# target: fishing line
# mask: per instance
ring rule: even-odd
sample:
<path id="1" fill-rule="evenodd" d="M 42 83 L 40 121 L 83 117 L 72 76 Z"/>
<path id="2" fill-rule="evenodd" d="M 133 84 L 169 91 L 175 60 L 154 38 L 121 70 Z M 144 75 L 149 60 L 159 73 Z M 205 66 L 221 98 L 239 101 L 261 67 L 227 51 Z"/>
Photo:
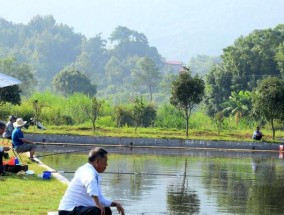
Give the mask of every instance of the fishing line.
<path id="1" fill-rule="evenodd" d="M 106 174 L 123 175 L 127 175 L 144 176 L 162 176 L 175 177 L 198 178 L 208 178 L 208 176 L 204 176 L 188 175 L 180 174 L 176 174 L 158 173 L 154 173 L 136 172 L 105 172 L 102 174 Z M 76 172 L 74 171 L 70 171 L 58 170 L 54 170 L 56 171 L 51 171 L 52 173 L 67 174 L 73 174 Z M 246 181 L 250 180 L 252 181 L 255 179 L 249 178 L 243 178 L 241 181 Z M 212 179 L 226 180 L 220 177 L 212 177 Z M 239 181 L 241 180 L 234 180 L 236 181 L 234 182 Z M 232 176 L 231 178 L 233 178 Z"/>

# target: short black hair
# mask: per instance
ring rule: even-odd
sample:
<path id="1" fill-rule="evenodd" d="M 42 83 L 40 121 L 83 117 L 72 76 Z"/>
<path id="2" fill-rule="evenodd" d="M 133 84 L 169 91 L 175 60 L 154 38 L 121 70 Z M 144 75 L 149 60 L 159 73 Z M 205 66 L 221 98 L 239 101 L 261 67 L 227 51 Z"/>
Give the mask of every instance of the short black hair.
<path id="1" fill-rule="evenodd" d="M 104 148 L 98 147 L 94 147 L 96 148 L 91 149 L 89 153 L 88 161 L 91 162 L 92 162 L 98 159 L 102 159 L 106 157 L 108 153 Z"/>
<path id="2" fill-rule="evenodd" d="M 5 129 L 6 125 L 4 122 L 0 121 L 0 127 L 1 129 Z"/>

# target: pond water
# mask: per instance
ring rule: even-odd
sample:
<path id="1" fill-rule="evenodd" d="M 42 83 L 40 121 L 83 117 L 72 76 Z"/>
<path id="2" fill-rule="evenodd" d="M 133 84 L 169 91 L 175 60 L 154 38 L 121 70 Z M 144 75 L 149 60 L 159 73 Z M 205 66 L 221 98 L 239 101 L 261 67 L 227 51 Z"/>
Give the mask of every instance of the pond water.
<path id="1" fill-rule="evenodd" d="M 162 150 L 146 149 L 106 148 L 110 152 L 107 170 L 103 175 L 102 188 L 105 196 L 120 201 L 123 205 L 127 214 L 172 214 L 250 214 L 265 215 L 284 214 L 284 163 L 282 154 L 267 152 L 263 153 L 257 152 L 240 152 L 193 150 L 182 150 L 166 149 Z M 44 163 L 57 170 L 65 171 L 64 176 L 71 180 L 74 171 L 87 161 L 87 151 L 83 153 L 68 153 L 40 157 Z M 114 207 L 113 214 L 118 214 Z"/>

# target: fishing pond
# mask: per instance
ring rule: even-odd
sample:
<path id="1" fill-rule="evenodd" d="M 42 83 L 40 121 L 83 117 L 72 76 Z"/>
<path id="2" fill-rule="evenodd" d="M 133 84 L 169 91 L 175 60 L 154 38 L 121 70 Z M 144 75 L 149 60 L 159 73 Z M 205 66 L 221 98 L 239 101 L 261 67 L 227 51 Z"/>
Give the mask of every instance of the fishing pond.
<path id="1" fill-rule="evenodd" d="M 283 214 L 284 208 L 284 167 L 283 154 L 276 152 L 230 151 L 182 149 L 163 149 L 116 147 L 105 147 L 109 153 L 108 166 L 103 176 L 102 183 L 102 189 L 105 196 L 122 203 L 127 214 L 133 215 L 137 214 L 146 215 L 150 214 L 155 215 L 164 214 L 168 215 L 209 214 L 237 214 L 274 215 Z M 39 151 L 41 161 L 52 168 L 61 172 L 63 176 L 71 180 L 77 168 L 87 162 L 88 150 L 78 150 L 58 149 L 58 151 Z M 113 214 L 118 214 L 114 207 Z"/>

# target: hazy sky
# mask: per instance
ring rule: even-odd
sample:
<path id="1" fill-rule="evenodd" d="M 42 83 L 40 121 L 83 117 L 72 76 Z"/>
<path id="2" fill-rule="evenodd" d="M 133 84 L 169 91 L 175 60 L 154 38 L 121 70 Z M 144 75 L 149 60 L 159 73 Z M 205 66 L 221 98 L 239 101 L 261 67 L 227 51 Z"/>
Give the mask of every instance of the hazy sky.
<path id="1" fill-rule="evenodd" d="M 92 37 L 99 33 L 102 33 L 103 38 L 107 39 L 112 31 L 118 26 L 125 26 L 131 29 L 145 34 L 147 37 L 151 46 L 157 47 L 159 52 L 167 59 L 188 61 L 193 56 L 199 54 L 218 55 L 222 53 L 222 49 L 231 44 L 241 35 L 246 35 L 255 29 L 272 28 L 281 23 L 284 23 L 284 14 L 283 10 L 284 0 L 0 0 L 0 17 L 15 23 L 22 23 L 26 24 L 36 15 L 53 15 L 58 24 L 62 23 L 74 28 L 75 32 L 83 34 L 88 37 Z M 241 18 L 245 16 L 248 20 L 245 23 Z"/>

